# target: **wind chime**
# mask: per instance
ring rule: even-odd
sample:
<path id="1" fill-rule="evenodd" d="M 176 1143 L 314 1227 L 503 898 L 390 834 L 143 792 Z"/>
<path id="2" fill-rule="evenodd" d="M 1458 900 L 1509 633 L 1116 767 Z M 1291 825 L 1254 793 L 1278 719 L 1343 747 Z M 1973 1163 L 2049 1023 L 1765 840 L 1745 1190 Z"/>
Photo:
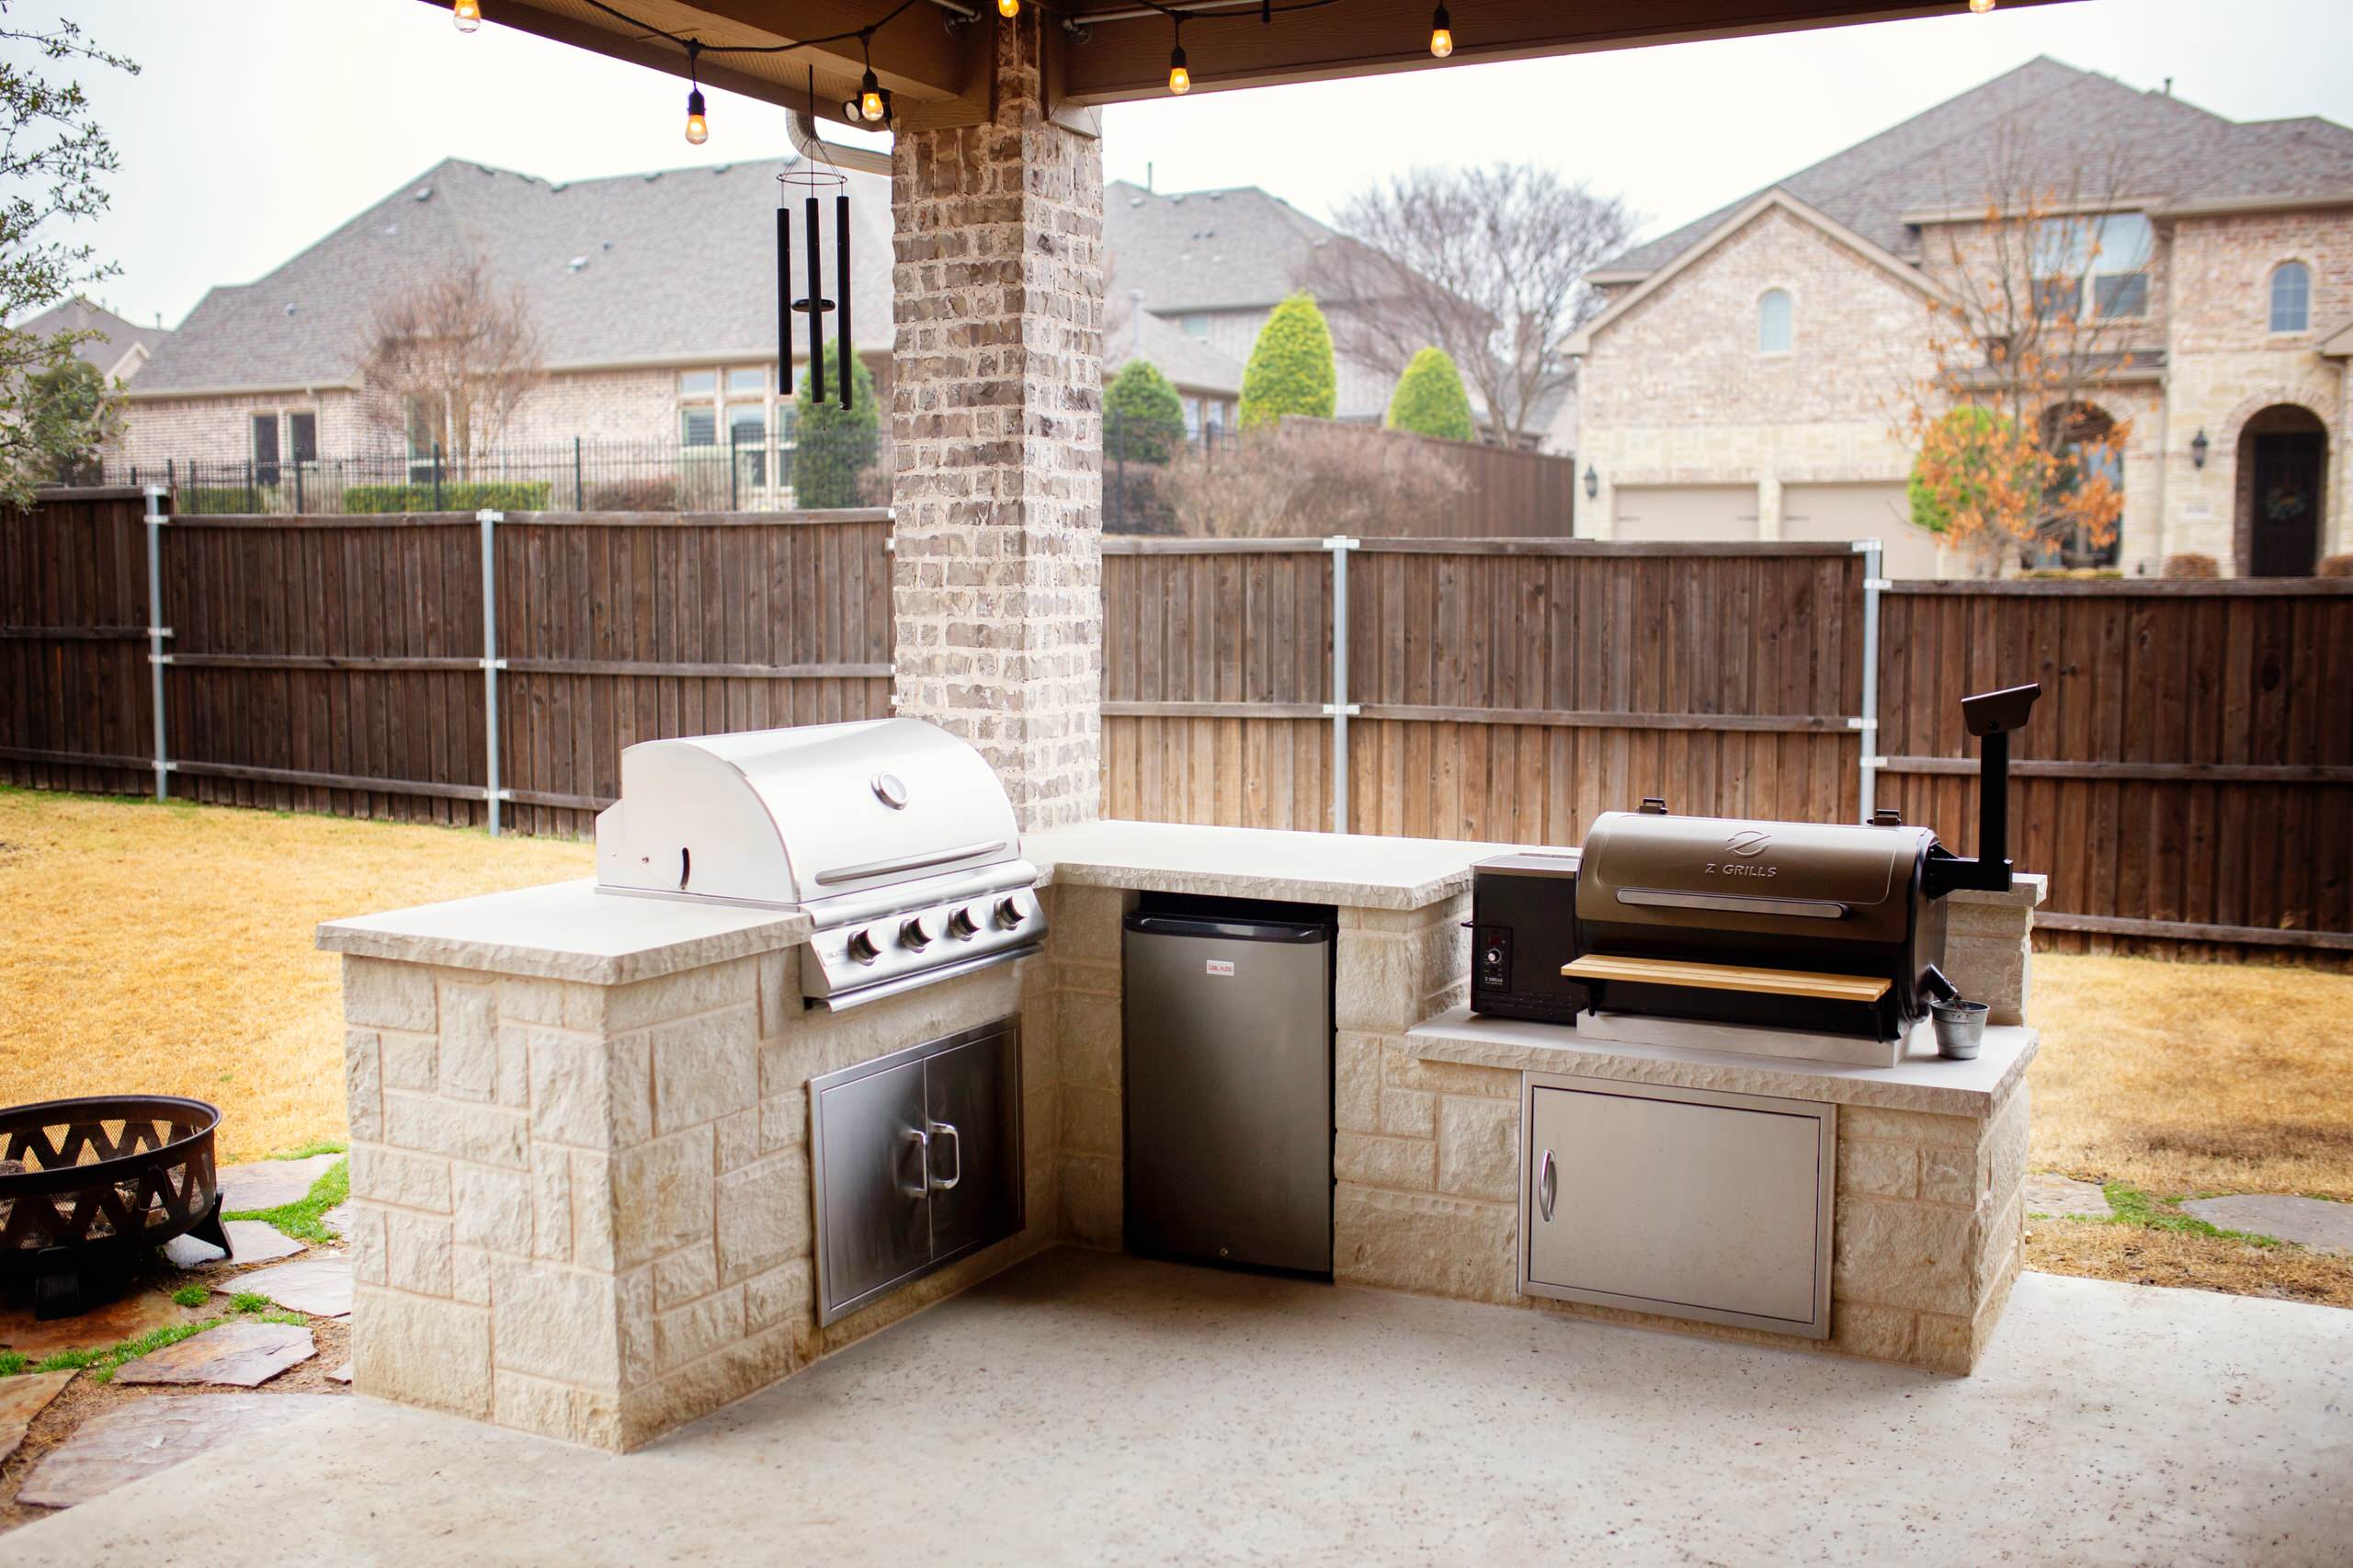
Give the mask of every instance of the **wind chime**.
<path id="1" fill-rule="evenodd" d="M 847 357 L 853 352 L 851 302 L 851 224 L 846 176 L 838 170 L 814 167 L 804 162 L 776 176 L 786 188 L 776 212 L 780 386 L 791 387 L 792 314 L 806 314 L 812 406 L 824 403 L 828 390 L 824 351 L 825 313 L 836 314 L 835 340 L 841 350 L 837 369 L 839 408 L 852 410 L 853 393 Z M 821 193 L 829 189 L 835 193 L 836 299 L 824 297 L 821 247 Z M 791 195 L 801 189 L 806 247 L 805 297 L 793 298 Z M 810 103 L 814 104 L 813 68 L 810 74 Z"/>

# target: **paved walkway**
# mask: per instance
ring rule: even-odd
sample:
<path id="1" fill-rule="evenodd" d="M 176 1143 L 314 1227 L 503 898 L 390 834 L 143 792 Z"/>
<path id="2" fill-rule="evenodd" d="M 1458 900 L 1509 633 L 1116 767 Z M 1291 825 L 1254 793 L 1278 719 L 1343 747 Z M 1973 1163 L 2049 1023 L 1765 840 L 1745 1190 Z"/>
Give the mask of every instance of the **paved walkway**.
<path id="1" fill-rule="evenodd" d="M 1477 1306 L 1059 1252 L 932 1310 L 648 1449 L 620 1460 L 366 1400 L 340 1401 L 279 1433 L 220 1449 L 0 1540 L 0 1563 L 622 1565 L 651 1563 L 1234 1563 L 1723 1562 L 2341 1564 L 2353 1525 L 2353 1312 L 2031 1274 L 2021 1279 L 1987 1364 L 1969 1380 Z"/>

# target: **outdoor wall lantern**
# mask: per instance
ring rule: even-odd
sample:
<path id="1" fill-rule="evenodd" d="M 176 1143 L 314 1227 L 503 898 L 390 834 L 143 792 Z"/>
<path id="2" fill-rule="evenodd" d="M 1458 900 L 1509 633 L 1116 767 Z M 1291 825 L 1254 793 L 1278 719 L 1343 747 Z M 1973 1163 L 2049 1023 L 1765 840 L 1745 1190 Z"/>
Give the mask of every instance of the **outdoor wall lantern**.
<path id="1" fill-rule="evenodd" d="M 2205 466 L 2210 449 L 2209 437 L 2201 426 L 2188 446 L 2194 469 L 2201 471 Z"/>
<path id="2" fill-rule="evenodd" d="M 1597 473 L 1589 462 L 1583 480 L 1585 493 L 1589 501 L 1597 498 L 1598 483 Z"/>

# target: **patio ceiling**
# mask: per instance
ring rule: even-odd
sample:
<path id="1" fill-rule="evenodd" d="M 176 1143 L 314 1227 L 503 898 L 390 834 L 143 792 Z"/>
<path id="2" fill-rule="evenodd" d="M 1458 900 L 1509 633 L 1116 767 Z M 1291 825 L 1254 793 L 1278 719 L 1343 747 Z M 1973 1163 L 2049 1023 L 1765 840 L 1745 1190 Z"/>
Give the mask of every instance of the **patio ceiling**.
<path id="1" fill-rule="evenodd" d="M 1443 62 L 1428 54 L 1431 0 L 1330 0 L 1300 15 L 1283 14 L 1302 0 L 1274 0 L 1272 24 L 1262 23 L 1260 0 L 1023 0 L 1024 8 L 1050 17 L 1047 93 L 1056 111 L 1166 96 L 1172 8 L 1187 14 L 1184 37 L 1195 92 L 1326 79 L 1954 13 L 1965 0 L 1893 4 L 1890 0 L 1463 0 L 1453 8 L 1454 53 Z M 893 96 L 897 121 L 912 130 L 983 121 L 988 117 L 989 33 L 996 19 L 989 0 L 612 0 L 613 8 L 664 32 L 712 46 L 772 46 L 836 37 L 779 54 L 704 55 L 699 75 L 710 84 L 838 121 L 865 69 L 857 31 L 903 11 L 871 36 L 871 65 Z M 677 47 L 588 0 L 482 0 L 484 19 L 683 75 L 686 62 Z M 809 72 L 815 67 L 815 103 L 810 106 Z M 2008 6 L 2062 0 L 2003 0 Z"/>

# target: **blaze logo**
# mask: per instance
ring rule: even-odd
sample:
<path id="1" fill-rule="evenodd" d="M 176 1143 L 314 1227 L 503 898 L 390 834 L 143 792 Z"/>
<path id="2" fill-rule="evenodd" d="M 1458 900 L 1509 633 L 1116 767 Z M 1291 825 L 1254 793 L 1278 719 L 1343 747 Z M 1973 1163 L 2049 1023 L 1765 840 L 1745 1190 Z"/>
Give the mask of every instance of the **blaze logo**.
<path id="1" fill-rule="evenodd" d="M 1726 841 L 1725 848 L 1727 853 L 1742 858 L 1754 858 L 1770 846 L 1770 835 L 1763 831 L 1752 829 L 1735 831 Z"/>

